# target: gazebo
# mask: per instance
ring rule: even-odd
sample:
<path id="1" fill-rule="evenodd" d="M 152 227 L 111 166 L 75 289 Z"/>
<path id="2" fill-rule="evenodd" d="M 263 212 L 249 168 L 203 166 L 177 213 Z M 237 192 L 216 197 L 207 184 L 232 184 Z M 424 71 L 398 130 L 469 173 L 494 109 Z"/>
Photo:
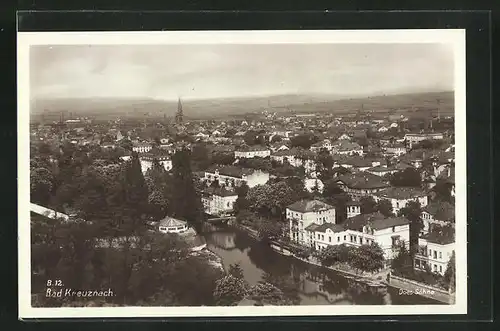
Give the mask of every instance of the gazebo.
<path id="1" fill-rule="evenodd" d="M 167 216 L 164 219 L 160 220 L 159 225 L 159 231 L 163 233 L 183 233 L 187 231 L 188 227 L 187 222 L 180 220 Z"/>

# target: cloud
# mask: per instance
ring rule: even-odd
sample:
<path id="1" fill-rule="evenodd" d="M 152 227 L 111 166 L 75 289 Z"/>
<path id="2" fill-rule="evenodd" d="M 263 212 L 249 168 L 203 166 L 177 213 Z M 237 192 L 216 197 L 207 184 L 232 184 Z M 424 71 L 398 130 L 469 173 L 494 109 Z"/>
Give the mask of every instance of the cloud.
<path id="1" fill-rule="evenodd" d="M 30 69 L 32 98 L 80 97 L 151 97 L 161 99 L 174 99 L 180 96 L 187 98 L 202 98 L 297 93 L 357 95 L 367 95 L 380 92 L 387 93 L 417 90 L 444 90 L 453 88 L 453 54 L 448 44 L 407 44 L 363 45 L 359 44 L 323 45 L 282 45 L 208 45 L 80 46 L 37 46 L 32 48 Z"/>

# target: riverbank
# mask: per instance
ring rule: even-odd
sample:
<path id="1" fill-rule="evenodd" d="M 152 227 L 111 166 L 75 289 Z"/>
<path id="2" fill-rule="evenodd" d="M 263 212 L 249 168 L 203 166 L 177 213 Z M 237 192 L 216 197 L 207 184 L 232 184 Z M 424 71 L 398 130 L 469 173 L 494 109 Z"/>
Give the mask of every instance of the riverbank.
<path id="1" fill-rule="evenodd" d="M 354 271 L 350 267 L 346 265 L 326 266 L 322 265 L 318 260 L 313 257 L 304 258 L 296 255 L 291 251 L 283 247 L 284 245 L 278 241 L 274 241 L 269 244 L 273 250 L 278 253 L 286 256 L 290 256 L 305 263 L 327 269 L 341 274 L 345 277 L 365 284 L 369 286 L 382 289 L 386 287 L 386 283 L 384 281 L 387 277 L 389 270 L 383 270 L 377 273 L 371 274 L 360 274 Z"/>

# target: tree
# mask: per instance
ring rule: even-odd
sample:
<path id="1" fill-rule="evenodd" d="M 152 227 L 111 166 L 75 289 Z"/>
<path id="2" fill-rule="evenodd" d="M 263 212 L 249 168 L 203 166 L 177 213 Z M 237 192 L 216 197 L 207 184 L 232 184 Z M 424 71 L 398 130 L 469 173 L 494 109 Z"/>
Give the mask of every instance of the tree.
<path id="1" fill-rule="evenodd" d="M 399 249 L 398 253 L 395 258 L 391 261 L 391 269 L 397 274 L 402 275 L 406 275 L 409 273 L 413 272 L 413 268 L 412 257 L 411 257 L 409 252 L 406 248 L 405 246 L 400 246 Z"/>
<path id="2" fill-rule="evenodd" d="M 190 152 L 184 149 L 178 151 L 173 155 L 172 160 L 173 167 L 172 170 L 172 185 L 175 189 L 172 193 L 172 215 L 177 218 L 185 220 L 198 231 L 202 231 L 203 209 L 200 196 L 195 192 L 190 164 Z"/>
<path id="3" fill-rule="evenodd" d="M 249 208 L 249 203 L 247 199 L 247 195 L 249 188 L 247 184 L 243 182 L 243 184 L 236 188 L 237 198 L 234 204 L 233 209 L 236 214 L 239 214 L 241 211 L 246 210 Z"/>
<path id="4" fill-rule="evenodd" d="M 423 223 L 421 217 L 421 212 L 422 212 L 420 203 L 417 201 L 410 201 L 404 208 L 400 209 L 400 215 L 405 217 L 409 220 L 410 224 L 410 254 L 413 258 L 418 248 L 418 238 L 421 231 L 423 227 Z"/>
<path id="5" fill-rule="evenodd" d="M 382 214 L 387 217 L 393 216 L 393 209 L 392 205 L 390 201 L 386 199 L 381 199 L 377 202 L 376 209 L 376 210 Z"/>
<path id="6" fill-rule="evenodd" d="M 225 306 L 233 306 L 240 302 L 243 299 L 247 292 L 247 286 L 244 280 L 240 278 L 234 277 L 233 275 L 229 274 L 216 281 L 216 286 L 214 292 L 214 297 L 216 305 Z"/>
<path id="7" fill-rule="evenodd" d="M 244 142 L 249 146 L 255 145 L 259 142 L 257 137 L 258 135 L 257 131 L 249 130 L 244 134 L 243 138 Z"/>
<path id="8" fill-rule="evenodd" d="M 448 261 L 446 270 L 444 274 L 444 282 L 447 289 L 451 292 L 455 292 L 456 285 L 456 281 L 455 276 L 456 278 L 456 272 L 455 267 L 456 269 L 455 255 L 455 251 L 453 251 L 449 261 Z"/>
<path id="9" fill-rule="evenodd" d="M 362 196 L 360 200 L 361 213 L 364 214 L 368 214 L 376 212 L 377 203 L 376 202 L 373 197 L 369 196 Z"/>
<path id="10" fill-rule="evenodd" d="M 374 243 L 368 245 L 363 245 L 351 249 L 350 264 L 353 267 L 361 271 L 374 272 L 378 271 L 383 268 L 384 264 L 384 253 L 378 244 Z"/>
<path id="11" fill-rule="evenodd" d="M 54 188 L 55 180 L 54 176 L 50 170 L 43 167 L 31 169 L 30 176 L 30 183 L 31 201 L 43 205 L 47 205 L 50 200 L 51 195 Z"/>
<path id="12" fill-rule="evenodd" d="M 344 249 L 339 245 L 334 245 L 332 246 L 328 246 L 324 249 L 319 252 L 318 257 L 318 258 L 322 265 L 327 267 L 332 266 L 340 262 L 345 262 L 341 260 L 341 249 Z"/>
<path id="13" fill-rule="evenodd" d="M 250 210 L 256 212 L 265 217 L 273 217 L 282 218 L 284 209 L 296 200 L 296 192 L 284 181 L 263 185 L 258 185 L 252 188 L 248 191 L 247 198 Z"/>
<path id="14" fill-rule="evenodd" d="M 238 279 L 244 279 L 244 276 L 243 271 L 240 264 L 238 263 L 234 263 L 236 264 L 231 264 L 229 267 L 228 273 L 234 277 Z"/>
<path id="15" fill-rule="evenodd" d="M 290 305 L 294 303 L 289 299 L 285 297 L 284 293 L 278 288 L 272 284 L 264 281 L 261 281 L 251 288 L 249 292 L 249 297 L 254 300 L 257 301 L 258 305 Z"/>
<path id="16" fill-rule="evenodd" d="M 439 178 L 436 180 L 436 184 L 433 189 L 436 195 L 436 199 L 440 201 L 446 202 L 450 202 L 454 200 L 451 194 L 452 190 L 452 185 L 449 181 Z"/>
<path id="17" fill-rule="evenodd" d="M 291 138 L 290 142 L 292 147 L 300 147 L 304 149 L 308 149 L 315 143 L 319 141 L 318 137 L 312 134 L 301 134 L 299 135 Z"/>
<path id="18" fill-rule="evenodd" d="M 421 176 L 418 170 L 413 168 L 406 168 L 405 170 L 399 171 L 395 173 L 390 176 L 390 182 L 392 186 L 401 187 L 421 187 Z"/>

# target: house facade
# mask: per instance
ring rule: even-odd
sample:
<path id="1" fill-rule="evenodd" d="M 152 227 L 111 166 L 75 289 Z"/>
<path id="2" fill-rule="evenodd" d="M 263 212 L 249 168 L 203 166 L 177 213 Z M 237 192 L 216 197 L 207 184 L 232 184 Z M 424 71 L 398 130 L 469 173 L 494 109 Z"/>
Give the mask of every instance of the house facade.
<path id="1" fill-rule="evenodd" d="M 433 272 L 442 275 L 445 273 L 450 259 L 455 249 L 455 241 L 453 237 L 434 233 L 430 233 L 427 235 L 419 238 L 419 251 L 415 256 L 415 269 L 425 270 L 427 267 Z"/>
<path id="2" fill-rule="evenodd" d="M 261 146 L 247 146 L 234 151 L 236 159 L 241 158 L 252 158 L 259 157 L 263 158 L 268 157 L 271 155 L 271 151 L 267 147 Z"/>
<path id="3" fill-rule="evenodd" d="M 335 217 L 335 207 L 318 200 L 300 200 L 291 205 L 286 208 L 286 217 L 289 223 L 290 229 L 290 240 L 306 246 L 311 246 L 315 243 L 311 236 L 311 231 L 305 229 L 312 225 L 321 225 L 327 223 L 335 224 L 336 220 Z"/>
<path id="4" fill-rule="evenodd" d="M 132 147 L 132 149 L 134 152 L 141 153 L 146 153 L 152 150 L 152 145 L 148 143 L 134 143 Z"/>
<path id="5" fill-rule="evenodd" d="M 425 192 L 415 188 L 401 187 L 390 187 L 374 193 L 373 196 L 374 200 L 377 202 L 383 199 L 390 201 L 392 206 L 393 212 L 397 214 L 402 208 L 405 208 L 410 201 L 418 201 L 421 207 L 427 206 L 428 202 L 428 198 Z"/>
<path id="6" fill-rule="evenodd" d="M 202 192 L 202 201 L 204 208 L 205 213 L 216 216 L 221 216 L 226 215 L 232 212 L 234 204 L 238 198 L 237 194 L 233 191 L 227 190 L 223 188 L 208 188 Z"/>
<path id="7" fill-rule="evenodd" d="M 142 156 L 138 159 L 140 160 L 141 170 L 143 174 L 147 172 L 148 170 L 152 168 L 154 160 L 158 160 L 158 161 L 163 167 L 166 171 L 170 171 L 171 170 L 173 166 L 172 161 L 169 156 Z"/>
<path id="8" fill-rule="evenodd" d="M 223 167 L 213 167 L 205 171 L 205 175 L 203 179 L 209 184 L 217 180 L 221 186 L 224 186 L 230 188 L 240 186 L 245 182 L 250 188 L 259 185 L 263 185 L 267 183 L 269 179 L 269 173 L 263 171 L 250 169 L 241 168 L 233 166 L 225 166 Z"/>

